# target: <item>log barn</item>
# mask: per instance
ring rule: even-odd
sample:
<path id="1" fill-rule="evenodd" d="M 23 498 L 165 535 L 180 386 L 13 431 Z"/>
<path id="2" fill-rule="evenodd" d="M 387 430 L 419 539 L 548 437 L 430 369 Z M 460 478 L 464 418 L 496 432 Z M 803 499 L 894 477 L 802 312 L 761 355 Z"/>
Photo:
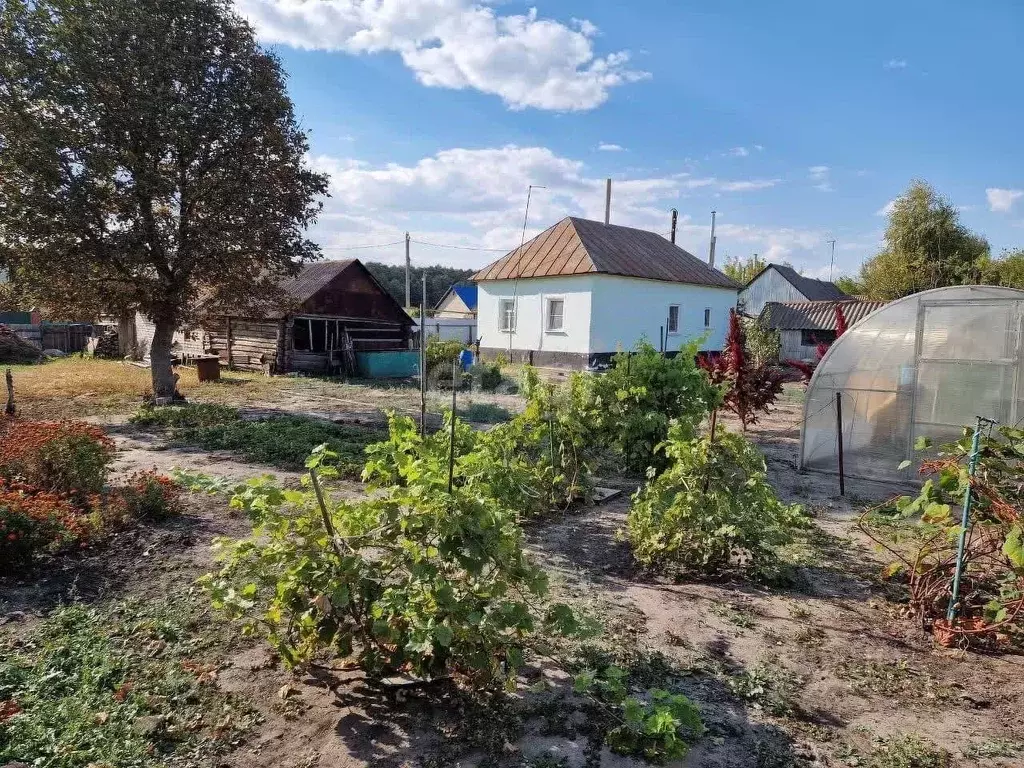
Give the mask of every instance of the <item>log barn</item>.
<path id="1" fill-rule="evenodd" d="M 223 364 L 233 369 L 263 371 L 269 373 L 351 374 L 356 372 L 355 352 L 409 349 L 413 321 L 358 259 L 306 263 L 297 275 L 284 281 L 280 286 L 287 298 L 285 306 L 265 312 L 261 317 L 226 315 L 205 319 L 201 327 L 175 334 L 175 350 L 183 357 L 205 354 L 217 354 Z M 148 342 L 152 337 L 152 325 L 139 315 L 136 322 L 137 342 L 148 349 Z"/>

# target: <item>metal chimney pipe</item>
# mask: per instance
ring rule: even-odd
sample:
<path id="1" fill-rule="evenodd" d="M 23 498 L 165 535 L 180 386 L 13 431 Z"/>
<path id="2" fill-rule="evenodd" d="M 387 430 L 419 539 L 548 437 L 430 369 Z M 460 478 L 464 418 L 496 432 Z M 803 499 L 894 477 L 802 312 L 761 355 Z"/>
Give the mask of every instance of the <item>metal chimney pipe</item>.
<path id="1" fill-rule="evenodd" d="M 607 226 L 610 222 L 611 195 L 612 183 L 612 179 L 608 178 L 606 181 L 606 197 L 605 218 L 604 222 Z"/>
<path id="2" fill-rule="evenodd" d="M 675 244 L 676 240 L 676 236 L 677 224 L 678 213 L 677 209 L 673 208 L 671 210 L 671 235 L 670 239 L 671 243 Z"/>
<path id="3" fill-rule="evenodd" d="M 715 264 L 715 248 L 716 244 L 715 225 L 716 212 L 712 210 L 711 238 L 710 239 L 709 258 L 708 263 L 710 267 L 714 268 Z"/>

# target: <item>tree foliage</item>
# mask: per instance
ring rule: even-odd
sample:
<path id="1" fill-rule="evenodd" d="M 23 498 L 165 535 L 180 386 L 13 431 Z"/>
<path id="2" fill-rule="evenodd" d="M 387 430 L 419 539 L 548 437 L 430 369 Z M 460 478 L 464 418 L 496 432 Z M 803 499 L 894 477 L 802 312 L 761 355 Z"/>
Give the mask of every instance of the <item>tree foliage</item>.
<path id="1" fill-rule="evenodd" d="M 663 468 L 666 459 L 659 448 L 667 436 L 670 422 L 675 419 L 679 429 L 689 429 L 693 435 L 705 417 L 720 401 L 720 391 L 711 384 L 695 362 L 700 341 L 688 343 L 673 357 L 662 356 L 649 342 L 641 341 L 629 352 L 619 352 L 613 357 L 614 368 L 596 379 L 593 388 L 595 401 L 593 407 L 598 419 L 596 426 L 600 438 L 623 458 L 627 467 L 634 472 L 644 472 L 648 467 Z"/>
<path id="2" fill-rule="evenodd" d="M 154 393 L 171 395 L 170 346 L 174 329 L 190 321 L 197 303 L 247 305 L 255 311 L 277 295 L 278 280 L 319 251 L 303 234 L 319 212 L 327 180 L 306 165 L 307 138 L 297 125 L 278 58 L 258 46 L 250 26 L 232 11 L 228 0 L 80 0 L 8 0 L 0 13 L 0 259 L 15 267 L 19 279 L 65 313 L 140 310 L 155 322 L 151 352 Z"/>
<path id="3" fill-rule="evenodd" d="M 724 406 L 739 418 L 744 432 L 747 426 L 756 422 L 758 412 L 767 411 L 782 391 L 783 379 L 781 369 L 770 363 L 756 364 L 747 348 L 746 334 L 737 312 L 731 309 L 725 350 L 718 357 L 701 360 L 701 365 L 708 375 L 711 382 L 724 388 Z"/>
<path id="4" fill-rule="evenodd" d="M 686 428 L 673 424 L 666 445 L 669 467 L 637 492 L 627 519 L 627 532 L 634 556 L 644 566 L 664 570 L 714 574 L 730 569 L 747 571 L 763 578 L 776 575 L 780 561 L 779 549 L 793 541 L 794 532 L 808 524 L 800 506 L 781 503 L 767 480 L 765 461 L 759 452 L 740 435 L 719 429 L 713 443 L 709 437 L 693 439 Z"/>
<path id="5" fill-rule="evenodd" d="M 769 264 L 755 253 L 751 256 L 746 258 L 736 257 L 726 257 L 722 269 L 725 274 L 738 282 L 743 286 L 752 279 L 763 269 Z"/>
<path id="6" fill-rule="evenodd" d="M 864 293 L 871 299 L 892 300 L 927 289 L 979 282 L 981 276 L 979 268 L 988 259 L 989 245 L 984 238 L 972 232 L 960 222 L 957 208 L 924 181 L 913 181 L 905 193 L 894 201 L 886 229 L 883 249 L 862 266 L 860 278 Z"/>
<path id="7" fill-rule="evenodd" d="M 433 308 L 453 284 L 468 279 L 475 271 L 470 269 L 462 269 L 440 265 L 434 265 L 425 267 L 414 266 L 410 267 L 410 293 L 413 306 L 418 308 L 422 299 L 422 277 L 425 272 L 427 278 L 427 293 L 426 302 L 428 310 Z M 377 262 L 366 262 L 365 266 L 394 299 L 404 306 L 405 302 L 405 265 L 396 265 Z"/>

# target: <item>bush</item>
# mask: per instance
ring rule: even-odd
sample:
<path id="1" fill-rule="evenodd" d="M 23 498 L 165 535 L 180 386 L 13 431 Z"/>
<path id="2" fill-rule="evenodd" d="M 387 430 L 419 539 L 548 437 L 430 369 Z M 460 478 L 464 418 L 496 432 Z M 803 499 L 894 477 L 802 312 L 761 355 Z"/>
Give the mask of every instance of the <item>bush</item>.
<path id="1" fill-rule="evenodd" d="M 146 427 L 173 428 L 196 428 L 229 423 L 240 420 L 240 413 L 236 408 L 214 404 L 190 404 L 186 405 L 158 406 L 144 405 L 130 419 L 131 423 Z"/>
<path id="2" fill-rule="evenodd" d="M 665 472 L 647 483 L 636 493 L 627 520 L 627 530 L 634 557 L 645 566 L 707 574 L 715 574 L 733 567 L 761 577 L 775 577 L 780 563 L 779 549 L 792 542 L 795 530 L 807 526 L 807 519 L 799 506 L 782 504 L 767 481 L 764 459 L 757 450 L 739 435 L 720 429 L 713 444 L 708 438 L 690 439 L 689 427 L 673 424 L 665 447 L 670 464 Z"/>
<path id="3" fill-rule="evenodd" d="M 84 541 L 88 535 L 89 529 L 87 518 L 77 506 L 66 496 L 38 489 L 25 484 L 0 480 L 0 571 L 9 570 L 27 563 L 39 552 L 55 553 Z"/>
<path id="4" fill-rule="evenodd" d="M 354 654 L 359 664 L 373 676 L 404 670 L 427 679 L 448 673 L 477 687 L 513 680 L 525 646 L 543 622 L 564 627 L 569 611 L 565 606 L 540 607 L 547 589 L 545 574 L 527 560 L 515 512 L 463 468 L 449 493 L 447 453 L 431 449 L 447 438 L 438 433 L 423 444 L 411 419 L 392 416 L 390 441 L 374 448 L 366 472 L 371 496 L 356 500 L 325 499 L 322 508 L 307 483 L 305 491 L 286 495 L 264 480 L 255 494 L 253 485 L 240 486 L 234 501 L 254 516 L 254 535 L 241 541 L 219 540 L 224 568 L 203 580 L 215 606 L 241 621 L 247 632 L 264 632 L 288 666 L 302 665 L 325 649 L 344 657 Z M 318 450 L 308 464 L 330 477 L 330 451 Z M 460 424 L 455 434 L 459 442 L 472 440 L 472 430 Z"/>
<path id="5" fill-rule="evenodd" d="M 614 368 L 595 379 L 594 388 L 595 402 L 591 408 L 598 419 L 596 423 L 599 437 L 622 456 L 628 469 L 639 473 L 652 466 L 659 470 L 665 466 L 666 458 L 660 447 L 667 437 L 670 421 L 675 420 L 678 430 L 688 431 L 693 436 L 704 417 L 720 402 L 720 394 L 695 363 L 699 340 L 685 345 L 674 358 L 663 357 L 651 344 L 644 341 L 637 344 L 632 353 L 618 352 L 614 358 Z"/>
<path id="6" fill-rule="evenodd" d="M 41 490 L 72 494 L 81 501 L 90 494 L 99 493 L 103 488 L 114 453 L 114 443 L 97 427 L 80 422 L 69 421 L 61 422 L 29 421 L 10 419 L 0 422 L 0 476 L 9 480 L 18 479 Z"/>
<path id="7" fill-rule="evenodd" d="M 472 403 L 462 409 L 461 416 L 470 422 L 487 423 L 496 423 L 509 420 L 512 416 L 509 410 L 501 406 L 491 403 Z"/>
<path id="8" fill-rule="evenodd" d="M 502 371 L 500 363 L 484 363 L 471 366 L 469 371 L 474 381 L 478 381 L 480 389 L 484 391 L 493 391 L 502 383 Z"/>
<path id="9" fill-rule="evenodd" d="M 159 522 L 181 513 L 181 488 L 170 478 L 151 471 L 144 471 L 133 474 L 125 485 L 112 490 L 107 502 L 107 509 L 116 511 L 122 520 L 140 520 Z"/>
<path id="10" fill-rule="evenodd" d="M 453 362 L 458 358 L 465 347 L 462 343 L 456 340 L 443 341 L 437 336 L 431 336 L 428 340 L 425 352 L 426 366 L 428 375 L 443 376 L 449 376 Z"/>

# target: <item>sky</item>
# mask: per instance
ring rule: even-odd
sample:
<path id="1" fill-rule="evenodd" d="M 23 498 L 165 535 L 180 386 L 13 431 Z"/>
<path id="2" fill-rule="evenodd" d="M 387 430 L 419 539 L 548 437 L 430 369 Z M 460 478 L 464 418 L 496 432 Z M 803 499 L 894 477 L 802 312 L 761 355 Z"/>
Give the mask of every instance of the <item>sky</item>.
<path id="1" fill-rule="evenodd" d="M 527 238 L 569 215 L 603 219 L 605 178 L 613 178 L 611 222 L 667 234 L 672 207 L 679 210 L 678 244 L 706 259 L 712 210 L 717 212 L 717 261 L 757 253 L 768 260 L 787 261 L 808 276 L 829 278 L 831 241 L 836 240 L 834 276 L 854 273 L 881 245 L 887 206 L 916 178 L 924 179 L 960 208 L 961 221 L 990 240 L 994 253 L 1024 245 L 1024 107 L 1021 54 L 1024 49 L 1024 2 L 1007 0 L 970 4 L 948 0 L 854 3 L 660 0 L 554 0 L 486 2 L 467 0 L 236 0 L 236 8 L 280 57 L 299 121 L 310 134 L 310 162 L 331 175 L 331 195 L 311 236 L 329 257 L 404 263 L 404 232 L 411 232 L 413 263 L 479 268 L 520 244 L 529 185 L 546 187 L 531 192 Z"/>

